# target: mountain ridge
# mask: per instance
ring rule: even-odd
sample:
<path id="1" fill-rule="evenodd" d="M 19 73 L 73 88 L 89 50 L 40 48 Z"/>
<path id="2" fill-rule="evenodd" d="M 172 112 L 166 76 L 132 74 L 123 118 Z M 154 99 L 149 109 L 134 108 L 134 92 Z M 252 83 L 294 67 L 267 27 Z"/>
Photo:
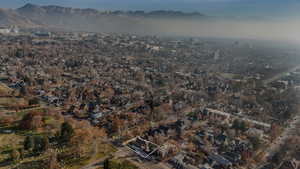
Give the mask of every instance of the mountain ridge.
<path id="1" fill-rule="evenodd" d="M 134 30 L 145 32 L 152 26 L 148 23 L 154 20 L 165 19 L 165 20 L 180 19 L 184 20 L 193 19 L 201 19 L 206 17 L 206 15 L 196 12 L 185 12 L 170 10 L 158 10 L 146 12 L 146 11 L 110 11 L 101 11 L 89 8 L 77 8 L 65 7 L 53 5 L 41 6 L 30 3 L 16 9 L 2 9 L 0 12 L 0 26 L 14 25 L 27 28 L 44 27 L 74 31 L 109 32 L 126 32 Z"/>
<path id="2" fill-rule="evenodd" d="M 45 12 L 49 13 L 52 12 L 77 14 L 75 13 L 82 14 L 94 14 L 103 15 L 107 14 L 114 15 L 118 15 L 139 16 L 149 17 L 152 16 L 158 16 L 165 17 L 163 16 L 174 17 L 202 17 L 207 16 L 199 12 L 185 12 L 174 10 L 155 10 L 147 12 L 142 10 L 138 10 L 132 11 L 133 10 L 125 11 L 120 10 L 110 11 L 100 11 L 95 9 L 89 8 L 80 8 L 64 7 L 55 5 L 51 5 L 41 6 L 29 3 L 21 7 L 16 9 L 17 12 L 23 13 L 28 12 L 26 13 L 39 12 Z"/>

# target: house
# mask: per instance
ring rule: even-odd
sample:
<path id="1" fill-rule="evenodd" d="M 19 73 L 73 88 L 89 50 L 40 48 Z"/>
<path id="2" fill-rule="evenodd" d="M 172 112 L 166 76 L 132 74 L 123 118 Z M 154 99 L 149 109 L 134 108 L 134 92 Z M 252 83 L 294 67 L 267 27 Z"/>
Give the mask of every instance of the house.
<path id="1" fill-rule="evenodd" d="M 217 154 L 212 154 L 208 156 L 209 162 L 211 165 L 212 166 L 217 166 L 228 167 L 232 166 L 232 163 L 228 160 L 222 156 Z"/>
<path id="2" fill-rule="evenodd" d="M 185 164 L 183 161 L 184 157 L 185 156 L 181 153 L 179 154 L 174 157 L 169 161 L 172 166 L 173 164 L 173 167 L 177 169 L 181 169 L 184 168 Z"/>
<path id="3" fill-rule="evenodd" d="M 140 137 L 135 137 L 137 138 L 132 139 L 125 143 L 125 145 L 139 156 L 142 158 L 150 160 L 154 159 L 153 154 L 159 150 L 159 146 L 151 142 Z"/>
<path id="4" fill-rule="evenodd" d="M 224 121 L 229 119 L 231 116 L 229 113 L 226 113 L 221 111 L 208 108 L 207 108 L 203 111 L 210 116 L 219 117 L 223 118 Z"/>
<path id="5" fill-rule="evenodd" d="M 238 163 L 241 159 L 241 155 L 237 153 L 231 152 L 226 152 L 221 155 L 230 161 L 230 162 L 234 163 Z"/>
<path id="6" fill-rule="evenodd" d="M 281 163 L 280 167 L 278 168 L 281 169 L 298 169 L 299 166 L 300 168 L 300 162 L 295 159 L 291 159 L 293 160 L 287 160 Z"/>
<path id="7" fill-rule="evenodd" d="M 94 118 L 91 122 L 92 125 L 97 125 L 101 122 L 99 120 L 95 119 Z"/>
<path id="8" fill-rule="evenodd" d="M 25 82 L 23 81 L 18 81 L 20 82 L 16 82 L 9 85 L 10 88 L 16 89 L 20 89 L 25 86 Z"/>
<path id="9" fill-rule="evenodd" d="M 12 134 L 13 132 L 13 130 L 3 130 L 2 133 L 7 134 Z"/>
<path id="10" fill-rule="evenodd" d="M 92 114 L 91 117 L 93 119 L 98 119 L 102 117 L 103 117 L 104 114 L 100 112 L 98 113 Z"/>
<path id="11" fill-rule="evenodd" d="M 207 130 L 205 131 L 201 131 L 197 132 L 197 134 L 196 135 L 201 138 L 204 139 L 206 137 L 209 141 L 214 142 L 215 136 L 214 137 L 214 132 L 211 130 Z"/>
<path id="12" fill-rule="evenodd" d="M 168 143 L 165 144 L 159 148 L 159 151 L 158 149 L 157 154 L 162 158 L 164 158 L 167 157 L 172 151 L 173 153 L 176 148 L 176 146 L 172 144 Z"/>
<path id="13" fill-rule="evenodd" d="M 219 145 L 224 144 L 228 144 L 228 137 L 224 134 L 222 133 L 218 135 L 215 137 L 215 143 Z"/>
<path id="14" fill-rule="evenodd" d="M 35 36 L 40 37 L 47 37 L 47 38 L 52 36 L 51 32 L 38 32 L 34 33 Z"/>
<path id="15" fill-rule="evenodd" d="M 247 130 L 247 135 L 252 136 L 256 136 L 260 138 L 260 139 L 264 136 L 264 132 L 265 131 L 261 130 L 255 128 L 251 128 Z"/>
<path id="16" fill-rule="evenodd" d="M 13 26 L 12 28 L 11 26 L 10 32 L 16 34 L 20 33 L 19 32 L 19 28 L 17 26 Z"/>
<path id="17" fill-rule="evenodd" d="M 196 169 L 198 168 L 194 166 L 187 163 L 186 164 L 186 160 L 188 157 L 183 153 L 179 153 L 179 154 L 172 158 L 169 162 L 174 168 L 179 169 Z"/>

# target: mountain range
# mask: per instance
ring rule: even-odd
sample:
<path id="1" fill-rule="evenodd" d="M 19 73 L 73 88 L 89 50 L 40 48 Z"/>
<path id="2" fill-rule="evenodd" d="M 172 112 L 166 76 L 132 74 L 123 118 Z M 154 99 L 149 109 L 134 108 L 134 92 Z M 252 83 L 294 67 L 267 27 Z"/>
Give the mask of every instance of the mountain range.
<path id="1" fill-rule="evenodd" d="M 51 5 L 49 6 L 42 6 L 31 4 L 27 4 L 21 8 L 13 9 L 0 9 L 0 26 L 16 25 L 21 27 L 30 28 L 42 27 L 71 30 L 82 31 L 108 31 L 127 32 L 134 27 L 135 29 L 141 27 L 140 31 L 147 31 L 148 22 L 152 20 L 163 19 L 196 19 L 205 18 L 206 16 L 200 13 L 196 12 L 186 13 L 188 12 L 161 10 L 147 12 L 143 11 L 100 11 L 93 9 L 84 9 L 64 7 Z"/>

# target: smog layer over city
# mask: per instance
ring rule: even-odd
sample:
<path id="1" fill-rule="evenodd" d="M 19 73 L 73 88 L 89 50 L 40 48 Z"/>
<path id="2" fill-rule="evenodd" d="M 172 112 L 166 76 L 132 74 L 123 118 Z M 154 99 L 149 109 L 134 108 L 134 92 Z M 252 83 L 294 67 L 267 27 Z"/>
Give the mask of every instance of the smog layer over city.
<path id="1" fill-rule="evenodd" d="M 300 0 L 152 0 L 146 1 L 136 0 L 11 0 L 0 2 L 0 169 L 253 169 L 300 169 Z"/>

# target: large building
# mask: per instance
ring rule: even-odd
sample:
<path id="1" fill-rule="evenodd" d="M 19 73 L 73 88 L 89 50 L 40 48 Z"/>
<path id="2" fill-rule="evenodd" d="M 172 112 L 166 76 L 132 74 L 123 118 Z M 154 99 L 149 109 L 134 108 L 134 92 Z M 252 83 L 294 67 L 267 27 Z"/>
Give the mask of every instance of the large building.
<path id="1" fill-rule="evenodd" d="M 0 33 L 2 34 L 6 34 L 10 33 L 10 28 L 4 27 L 0 27 Z"/>
<path id="2" fill-rule="evenodd" d="M 11 26 L 9 27 L 0 27 L 0 34 L 10 34 L 8 33 L 18 34 L 19 32 L 19 30 L 17 26 Z"/>

